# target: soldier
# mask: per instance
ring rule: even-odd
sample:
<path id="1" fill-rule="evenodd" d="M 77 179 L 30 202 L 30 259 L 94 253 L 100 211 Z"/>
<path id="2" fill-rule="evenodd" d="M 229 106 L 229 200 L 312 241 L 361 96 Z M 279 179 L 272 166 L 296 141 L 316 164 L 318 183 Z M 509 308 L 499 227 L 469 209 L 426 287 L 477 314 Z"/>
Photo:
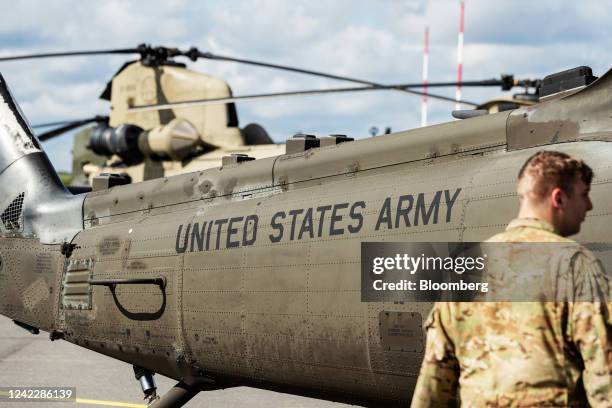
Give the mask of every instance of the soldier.
<path id="1" fill-rule="evenodd" d="M 528 302 L 436 303 L 426 323 L 427 341 L 425 354 L 411 407 L 464 406 L 470 407 L 491 406 L 584 406 L 612 407 L 612 306 L 609 295 L 609 283 L 600 264 L 591 252 L 577 244 L 572 244 L 576 250 L 571 255 L 571 262 L 559 263 L 552 275 L 578 277 L 582 285 L 587 282 L 588 290 L 601 295 L 591 301 Z M 517 189 L 520 203 L 518 218 L 510 222 L 506 231 L 491 238 L 490 242 L 574 242 L 564 237 L 578 232 L 587 212 L 593 208 L 589 195 L 592 171 L 585 163 L 560 152 L 540 151 L 529 158 L 519 172 Z"/>

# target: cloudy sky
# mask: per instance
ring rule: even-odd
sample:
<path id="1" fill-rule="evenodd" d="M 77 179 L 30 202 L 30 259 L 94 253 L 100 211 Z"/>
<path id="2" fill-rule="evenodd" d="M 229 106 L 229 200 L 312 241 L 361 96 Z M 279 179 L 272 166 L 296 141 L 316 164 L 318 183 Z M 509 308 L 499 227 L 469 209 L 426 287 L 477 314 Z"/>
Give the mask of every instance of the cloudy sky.
<path id="1" fill-rule="evenodd" d="M 421 73 L 424 26 L 430 26 L 430 81 L 453 81 L 456 77 L 456 48 L 460 0 L 390 0 L 368 1 L 344 0 L 282 0 L 202 1 L 169 0 L 129 1 L 1 1 L 0 55 L 7 56 L 27 53 L 133 47 L 143 42 L 159 45 L 183 47 L 197 46 L 202 51 L 301 67 L 385 83 L 419 82 Z M 612 66 L 612 26 L 610 22 L 612 3 L 599 1 L 519 0 L 466 0 L 464 67 L 464 80 L 498 77 L 502 73 L 534 78 L 580 65 L 590 65 L 597 76 Z M 420 126 L 420 98 L 399 92 L 377 91 L 366 93 L 237 103 L 241 126 L 254 122 L 261 123 L 278 142 L 299 131 L 320 135 L 342 133 L 357 137 L 368 137 L 370 128 L 390 126 L 395 132 Z M 97 99 L 107 81 L 126 59 L 121 56 L 100 56 L 0 63 L 0 68 L 31 124 L 108 114 L 108 102 Z M 189 64 L 191 68 L 223 78 L 232 86 L 235 95 L 351 85 L 346 83 L 225 62 L 205 61 Z M 58 169 L 69 169 L 72 140 L 69 135 L 46 143 L 45 147 Z M 438 123 L 450 120 L 451 103 L 430 101 L 429 122 Z M 498 89 L 465 89 L 463 99 L 481 101 L 502 94 Z M 454 88 L 436 90 L 441 94 L 454 97 Z"/>

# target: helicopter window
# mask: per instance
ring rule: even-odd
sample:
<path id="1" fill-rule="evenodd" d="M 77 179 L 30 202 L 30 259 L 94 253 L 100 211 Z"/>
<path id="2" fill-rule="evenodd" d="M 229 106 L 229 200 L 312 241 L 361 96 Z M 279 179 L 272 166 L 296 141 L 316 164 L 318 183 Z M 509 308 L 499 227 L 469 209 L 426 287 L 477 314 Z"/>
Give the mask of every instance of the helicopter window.
<path id="1" fill-rule="evenodd" d="M 226 103 L 227 115 L 227 127 L 238 127 L 239 123 L 238 122 L 238 118 L 236 109 L 234 103 L 228 103 L 227 105 Z"/>

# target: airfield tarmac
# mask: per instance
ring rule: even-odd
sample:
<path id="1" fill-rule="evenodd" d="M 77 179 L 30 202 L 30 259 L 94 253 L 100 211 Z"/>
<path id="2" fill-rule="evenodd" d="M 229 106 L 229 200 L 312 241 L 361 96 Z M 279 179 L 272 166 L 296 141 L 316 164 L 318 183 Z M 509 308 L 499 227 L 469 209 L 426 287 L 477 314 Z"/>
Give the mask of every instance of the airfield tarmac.
<path id="1" fill-rule="evenodd" d="M 141 399 L 142 395 L 139 384 L 135 379 L 131 365 L 112 359 L 64 341 L 50 341 L 46 332 L 42 332 L 38 335 L 33 335 L 15 325 L 10 319 L 0 316 L 0 387 L 19 386 L 77 387 L 77 403 L 37 403 L 0 401 L 0 407 L 11 407 L 18 408 L 51 406 L 52 408 L 75 407 L 147 407 Z M 271 407 L 336 408 L 350 407 L 349 405 L 245 387 L 239 387 L 230 389 L 199 393 L 185 407 L 236 408 Z M 175 381 L 163 376 L 155 375 L 159 394 L 163 394 L 174 385 Z"/>

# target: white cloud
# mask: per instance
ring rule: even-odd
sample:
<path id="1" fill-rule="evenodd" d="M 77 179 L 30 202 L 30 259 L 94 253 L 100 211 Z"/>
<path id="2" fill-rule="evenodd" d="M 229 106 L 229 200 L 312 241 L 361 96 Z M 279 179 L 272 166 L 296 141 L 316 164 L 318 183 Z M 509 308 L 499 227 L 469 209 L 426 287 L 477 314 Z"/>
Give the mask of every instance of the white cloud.
<path id="1" fill-rule="evenodd" d="M 170 46 L 197 46 L 204 51 L 334 73 L 386 83 L 419 81 L 421 76 L 421 58 L 424 26 L 429 25 L 431 32 L 430 81 L 453 81 L 456 76 L 456 49 L 459 0 L 311 1 L 252 0 L 215 2 L 191 2 L 180 0 L 79 2 L 60 0 L 49 3 L 25 0 L 3 8 L 3 23 L 0 27 L 0 55 L 70 50 L 133 47 L 142 42 Z M 612 32 L 608 19 L 612 11 L 612 4 L 593 0 L 580 3 L 553 0 L 492 2 L 483 0 L 466 0 L 466 24 L 464 70 L 464 79 L 484 79 L 512 72 L 518 77 L 538 77 L 576 65 L 590 65 L 601 75 L 612 63 L 608 42 Z M 369 126 L 392 126 L 395 131 L 419 125 L 420 98 L 393 92 L 375 92 L 360 94 L 301 98 L 264 102 L 238 103 L 240 122 L 256 121 L 268 128 L 277 141 L 299 130 L 330 133 L 347 132 L 367 137 Z M 31 122 L 50 121 L 108 113 L 108 104 L 97 99 L 107 81 L 126 60 L 137 56 L 104 56 L 85 58 L 34 60 L 0 64 L 0 68 Z M 262 92 L 345 86 L 352 84 L 233 63 L 198 61 L 191 68 L 228 80 L 236 95 Z M 430 100 L 430 123 L 450 119 L 451 104 Z M 500 90 L 464 89 L 464 98 L 478 100 L 498 94 Z M 437 93 L 452 96 L 455 89 L 435 89 Z"/>

